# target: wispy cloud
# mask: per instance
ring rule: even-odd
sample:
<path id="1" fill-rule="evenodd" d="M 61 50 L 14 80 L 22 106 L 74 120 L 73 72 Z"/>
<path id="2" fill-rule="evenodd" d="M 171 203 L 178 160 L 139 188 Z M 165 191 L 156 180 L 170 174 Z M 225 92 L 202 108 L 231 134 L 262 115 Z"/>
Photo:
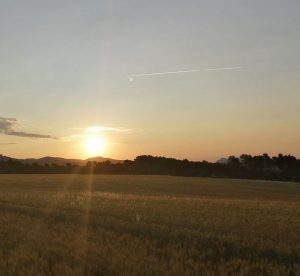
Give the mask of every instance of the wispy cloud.
<path id="1" fill-rule="evenodd" d="M 89 127 L 84 130 L 87 132 L 103 132 L 107 131 L 118 132 L 130 132 L 131 130 L 131 129 L 120 127 L 113 127 L 97 126 L 91 126 L 93 127 Z"/>
<path id="2" fill-rule="evenodd" d="M 81 128 L 73 128 L 71 129 L 78 130 L 86 132 L 131 132 L 132 130 L 132 129 L 121 127 L 116 127 L 98 126 L 89 126 L 91 127 Z"/>
<path id="3" fill-rule="evenodd" d="M 133 131 L 132 129 L 123 127 L 118 127 L 98 126 L 90 126 L 88 127 L 69 128 L 71 129 L 69 130 L 75 130 L 77 133 L 62 138 L 63 141 L 68 142 L 78 141 L 82 140 L 86 138 L 92 137 L 100 135 L 101 137 L 102 135 L 106 136 L 105 132 L 115 133 L 116 134 L 129 133 Z M 111 142 L 107 144 L 116 144 Z"/>
<path id="4" fill-rule="evenodd" d="M 137 74 L 133 74 L 129 76 L 129 81 L 133 82 L 135 78 L 150 76 L 168 75 L 171 74 L 178 74 L 189 73 L 198 72 L 217 71 L 235 70 L 239 70 L 243 68 L 239 66 L 235 66 L 237 67 L 225 67 L 213 68 L 201 69 L 183 70 L 173 71 L 159 72 L 149 73 Z"/>
<path id="5" fill-rule="evenodd" d="M 8 118 L 0 117 L 0 134 L 4 134 L 6 135 L 22 137 L 33 138 L 39 138 L 54 139 L 58 139 L 50 135 L 48 135 L 33 133 L 15 130 L 21 125 L 18 122 L 18 120 L 14 118 Z"/>

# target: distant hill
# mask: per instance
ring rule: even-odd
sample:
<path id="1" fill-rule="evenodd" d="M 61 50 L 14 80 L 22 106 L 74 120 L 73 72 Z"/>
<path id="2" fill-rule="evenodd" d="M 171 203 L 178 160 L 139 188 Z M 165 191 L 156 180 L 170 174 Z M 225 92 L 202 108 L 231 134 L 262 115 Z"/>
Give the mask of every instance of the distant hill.
<path id="1" fill-rule="evenodd" d="M 108 158 L 101 157 L 99 156 L 100 157 L 95 157 L 89 158 L 83 161 L 86 162 L 90 161 L 93 162 L 102 162 L 109 161 L 113 164 L 122 163 L 125 161 L 123 160 L 119 160 Z"/>
<path id="2" fill-rule="evenodd" d="M 4 156 L 0 154 L 0 162 L 5 162 L 11 160 L 16 160 L 16 159 L 5 156 Z"/>
<path id="3" fill-rule="evenodd" d="M 228 164 L 229 162 L 228 158 L 222 158 L 218 160 L 217 159 L 216 163 L 221 164 Z"/>
<path id="4" fill-rule="evenodd" d="M 64 165 L 68 163 L 74 164 L 77 165 L 85 165 L 88 161 L 95 162 L 102 162 L 109 161 L 114 164 L 119 163 L 123 163 L 123 160 L 117 160 L 109 158 L 101 157 L 94 157 L 86 159 L 67 159 L 59 157 L 53 157 L 49 156 L 40 158 L 33 158 L 21 159 L 13 158 L 1 155 L 0 156 L 0 162 L 5 162 L 10 160 L 14 161 L 18 161 L 25 164 L 31 164 L 36 163 L 40 165 L 51 164 Z"/>

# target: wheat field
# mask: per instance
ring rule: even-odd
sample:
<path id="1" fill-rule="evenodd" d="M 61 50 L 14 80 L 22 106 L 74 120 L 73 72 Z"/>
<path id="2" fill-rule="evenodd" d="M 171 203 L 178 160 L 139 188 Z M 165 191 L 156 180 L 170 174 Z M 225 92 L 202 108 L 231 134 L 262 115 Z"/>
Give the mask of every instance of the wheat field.
<path id="1" fill-rule="evenodd" d="M 262 181 L 173 177 L 167 176 L 54 175 L 0 175 L 0 275 L 300 275 L 300 184 Z"/>

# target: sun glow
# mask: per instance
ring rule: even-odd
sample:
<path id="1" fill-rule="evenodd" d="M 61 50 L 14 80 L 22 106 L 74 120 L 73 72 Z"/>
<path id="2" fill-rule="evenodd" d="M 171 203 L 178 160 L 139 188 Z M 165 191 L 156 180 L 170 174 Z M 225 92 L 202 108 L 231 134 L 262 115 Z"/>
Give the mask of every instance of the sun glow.
<path id="1" fill-rule="evenodd" d="M 95 156 L 104 152 L 106 148 L 106 141 L 102 138 L 98 136 L 88 136 L 84 142 L 84 149 L 87 155 L 88 154 L 90 156 Z"/>

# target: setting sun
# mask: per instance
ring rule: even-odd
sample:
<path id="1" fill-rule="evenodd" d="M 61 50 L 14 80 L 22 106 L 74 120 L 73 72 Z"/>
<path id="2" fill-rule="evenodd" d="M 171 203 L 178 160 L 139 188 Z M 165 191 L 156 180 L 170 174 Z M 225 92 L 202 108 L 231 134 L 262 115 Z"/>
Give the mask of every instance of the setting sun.
<path id="1" fill-rule="evenodd" d="M 86 153 L 87 154 L 91 156 L 95 156 L 103 153 L 106 147 L 106 143 L 104 139 L 100 137 L 96 136 L 89 136 L 84 142 L 84 149 Z"/>

